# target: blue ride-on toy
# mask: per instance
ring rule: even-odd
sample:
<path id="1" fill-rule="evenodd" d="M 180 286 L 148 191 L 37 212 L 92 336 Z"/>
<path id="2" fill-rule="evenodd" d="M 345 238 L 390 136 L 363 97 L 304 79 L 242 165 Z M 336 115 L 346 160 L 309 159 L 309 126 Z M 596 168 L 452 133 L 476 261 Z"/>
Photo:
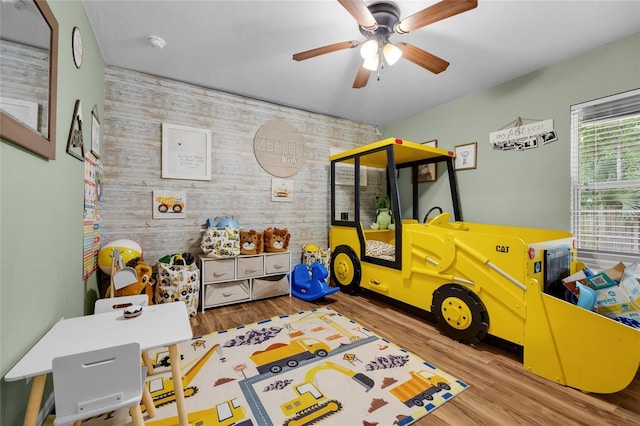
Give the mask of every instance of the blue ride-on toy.
<path id="1" fill-rule="evenodd" d="M 322 263 L 318 262 L 314 262 L 310 267 L 304 264 L 299 264 L 294 267 L 291 277 L 292 294 L 298 298 L 307 301 L 312 301 L 332 294 L 340 290 L 339 287 L 329 287 L 326 281 L 329 273 Z"/>

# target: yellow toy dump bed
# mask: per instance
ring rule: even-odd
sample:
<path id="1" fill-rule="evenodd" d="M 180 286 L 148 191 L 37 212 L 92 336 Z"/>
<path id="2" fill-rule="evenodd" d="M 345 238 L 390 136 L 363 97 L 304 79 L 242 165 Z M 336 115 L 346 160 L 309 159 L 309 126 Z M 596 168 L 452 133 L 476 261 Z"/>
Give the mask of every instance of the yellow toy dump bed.
<path id="1" fill-rule="evenodd" d="M 441 330 L 456 340 L 473 344 L 490 334 L 522 346 L 524 351 L 524 367 L 531 372 L 558 383 L 590 392 L 611 393 L 624 389 L 634 378 L 640 366 L 640 331 L 565 301 L 565 290 L 561 279 L 583 268 L 577 261 L 575 238 L 565 231 L 464 222 L 462 218 L 458 195 L 453 152 L 397 139 L 387 139 L 331 156 L 331 203 L 332 225 L 330 236 L 332 281 L 348 293 L 364 288 L 433 313 Z M 395 219 L 390 229 L 370 229 L 367 209 L 360 206 L 377 191 L 386 191 L 390 201 L 389 212 Z M 430 220 L 418 207 L 441 201 L 448 186 L 452 213 L 442 211 Z M 417 168 L 428 163 L 445 164 L 439 169 L 437 182 L 417 185 Z M 398 170 L 411 171 L 412 200 L 401 199 L 408 191 L 401 192 L 398 183 Z M 366 187 L 360 181 L 362 172 L 374 177 Z M 352 168 L 351 178 L 345 183 L 344 167 Z M 373 188 L 376 182 L 388 183 Z"/>
<path id="2" fill-rule="evenodd" d="M 292 340 L 289 344 L 279 343 L 275 343 L 271 345 L 264 350 L 256 351 L 249 357 L 256 365 L 256 367 L 261 374 L 268 372 L 278 373 L 286 366 L 295 367 L 299 361 L 319 356 L 323 357 L 327 355 L 331 348 L 324 343 L 312 338 L 303 338 Z"/>

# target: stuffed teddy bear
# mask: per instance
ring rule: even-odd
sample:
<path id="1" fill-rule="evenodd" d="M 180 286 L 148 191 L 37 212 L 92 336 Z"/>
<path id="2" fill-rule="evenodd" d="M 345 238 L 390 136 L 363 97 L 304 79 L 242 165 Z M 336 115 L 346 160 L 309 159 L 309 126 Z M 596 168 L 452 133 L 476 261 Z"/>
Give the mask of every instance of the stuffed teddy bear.
<path id="1" fill-rule="evenodd" d="M 390 201 L 388 196 L 376 196 L 376 222 L 370 225 L 372 229 L 392 229 L 392 216 L 390 208 Z"/>
<path id="2" fill-rule="evenodd" d="M 262 253 L 263 249 L 262 233 L 252 229 L 248 231 L 240 231 L 240 254 L 258 254 Z"/>
<path id="3" fill-rule="evenodd" d="M 269 227 L 264 232 L 264 246 L 266 252 L 283 252 L 287 250 L 290 238 L 290 234 L 286 228 L 281 229 Z"/>
<path id="4" fill-rule="evenodd" d="M 154 291 L 153 286 L 155 283 L 153 276 L 153 271 L 151 266 L 147 264 L 139 258 L 134 258 L 126 265 L 134 268 L 139 281 L 115 291 L 115 296 L 117 297 L 133 295 L 146 294 L 148 297 L 148 304 L 152 306 Z"/>

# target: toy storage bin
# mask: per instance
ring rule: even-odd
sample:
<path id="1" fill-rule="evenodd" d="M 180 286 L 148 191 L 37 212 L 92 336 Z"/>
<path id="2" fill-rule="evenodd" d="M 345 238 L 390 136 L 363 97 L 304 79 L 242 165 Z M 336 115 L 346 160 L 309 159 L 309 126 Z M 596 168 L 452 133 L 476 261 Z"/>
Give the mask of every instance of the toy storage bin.
<path id="1" fill-rule="evenodd" d="M 329 248 L 325 250 L 319 248 L 313 250 L 309 250 L 305 247 L 303 251 L 302 258 L 302 263 L 310 267 L 314 262 L 319 262 L 323 264 L 328 271 L 330 268 L 331 251 Z"/>
<path id="2" fill-rule="evenodd" d="M 288 246 L 291 236 L 287 228 L 274 228 L 270 227 L 265 229 L 263 233 L 264 247 L 264 252 L 271 253 L 284 252 L 288 250 Z"/>
<path id="3" fill-rule="evenodd" d="M 155 295 L 154 299 L 156 303 L 169 303 L 177 301 L 182 301 L 186 304 L 189 315 L 193 317 L 197 314 L 199 301 L 200 277 L 200 271 L 195 262 L 187 265 L 182 265 L 175 263 L 176 256 L 173 256 L 169 264 L 161 262 L 157 262 L 158 277 L 155 290 Z"/>
<path id="4" fill-rule="evenodd" d="M 240 255 L 240 232 L 239 228 L 232 227 L 220 228 L 211 227 L 204 230 L 204 233 L 201 242 L 201 248 L 205 255 L 209 257 L 232 257 Z"/>
<path id="5" fill-rule="evenodd" d="M 262 253 L 264 248 L 263 241 L 263 233 L 252 229 L 247 231 L 242 229 L 240 232 L 240 253 L 244 255 L 257 254 Z"/>
<path id="6" fill-rule="evenodd" d="M 235 277 L 235 259 L 231 258 L 227 259 L 222 259 L 203 263 L 202 268 L 203 280 L 206 282 L 216 281 L 233 280 Z"/>
<path id="7" fill-rule="evenodd" d="M 282 253 L 270 254 L 265 255 L 265 274 L 278 274 L 290 271 L 290 253 L 286 253 Z"/>
<path id="8" fill-rule="evenodd" d="M 285 294 L 289 292 L 289 281 L 286 274 L 278 275 L 254 279 L 252 283 L 252 299 L 259 299 Z"/>
<path id="9" fill-rule="evenodd" d="M 208 284 L 205 288 L 205 306 L 222 305 L 250 299 L 250 288 L 248 280 L 240 280 L 242 281 L 224 282 L 225 283 Z"/>
<path id="10" fill-rule="evenodd" d="M 264 256 L 257 256 L 239 256 L 237 259 L 237 278 L 249 278 L 264 275 Z"/>

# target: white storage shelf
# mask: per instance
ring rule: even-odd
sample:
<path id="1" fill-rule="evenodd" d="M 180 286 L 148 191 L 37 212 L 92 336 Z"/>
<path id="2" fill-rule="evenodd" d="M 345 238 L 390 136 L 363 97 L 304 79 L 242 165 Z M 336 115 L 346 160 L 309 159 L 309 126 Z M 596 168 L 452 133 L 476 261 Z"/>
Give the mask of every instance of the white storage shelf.
<path id="1" fill-rule="evenodd" d="M 230 258 L 216 258 L 200 256 L 201 284 L 201 310 L 214 307 L 260 299 L 276 296 L 290 294 L 290 285 L 287 275 L 291 270 L 291 252 L 281 252 L 279 253 L 265 253 L 254 255 L 242 255 Z"/>

